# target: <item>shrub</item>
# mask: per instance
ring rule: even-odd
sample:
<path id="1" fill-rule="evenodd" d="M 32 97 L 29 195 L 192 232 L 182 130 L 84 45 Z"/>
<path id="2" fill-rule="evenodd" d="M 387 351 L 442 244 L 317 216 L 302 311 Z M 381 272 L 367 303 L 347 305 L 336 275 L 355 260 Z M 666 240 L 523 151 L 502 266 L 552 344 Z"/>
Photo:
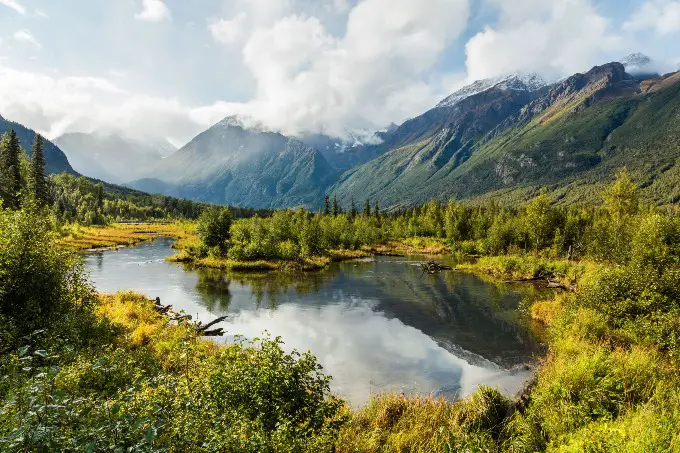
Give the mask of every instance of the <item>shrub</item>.
<path id="1" fill-rule="evenodd" d="M 196 232 L 203 244 L 210 248 L 215 247 L 226 248 L 226 241 L 230 238 L 231 218 L 231 214 L 229 208 L 217 207 L 213 206 L 208 208 L 203 211 L 198 220 L 196 228 Z"/>

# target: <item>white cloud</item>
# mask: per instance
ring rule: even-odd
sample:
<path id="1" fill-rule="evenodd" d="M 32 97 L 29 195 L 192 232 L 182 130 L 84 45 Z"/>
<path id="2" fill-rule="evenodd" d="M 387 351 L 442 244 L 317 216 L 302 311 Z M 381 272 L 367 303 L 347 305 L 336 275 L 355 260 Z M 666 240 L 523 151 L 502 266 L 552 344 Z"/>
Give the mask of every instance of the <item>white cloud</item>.
<path id="1" fill-rule="evenodd" d="M 16 1 L 14 0 L 0 0 L 0 4 L 15 10 L 17 12 L 22 15 L 26 15 L 26 8 Z"/>
<path id="2" fill-rule="evenodd" d="M 611 30 L 610 21 L 599 14 L 590 0 L 556 0 L 548 2 L 541 0 L 518 0 L 511 2 L 491 0 L 500 13 L 499 24 L 494 27 L 488 26 L 469 40 L 466 46 L 468 81 L 491 77 L 512 72 L 535 71 L 551 77 L 570 74 L 588 69 L 593 65 L 602 63 L 603 56 L 622 49 L 623 39 Z"/>
<path id="3" fill-rule="evenodd" d="M 119 132 L 140 139 L 154 139 L 167 138 L 177 145 L 181 145 L 198 133 L 219 120 L 232 110 L 230 104 L 221 103 L 205 106 L 193 106 L 184 104 L 175 98 L 154 97 L 125 90 L 108 78 L 81 76 L 56 76 L 17 70 L 0 65 L 0 114 L 7 118 L 38 130 L 49 138 L 54 138 L 66 132 Z"/>
<path id="4" fill-rule="evenodd" d="M 680 32 L 680 1 L 662 0 L 650 0 L 641 5 L 639 9 L 624 24 L 625 29 L 636 31 L 641 30 L 654 30 L 659 36 L 664 36 Z"/>
<path id="5" fill-rule="evenodd" d="M 247 30 L 247 26 L 246 22 L 248 18 L 248 14 L 241 12 L 232 19 L 228 20 L 223 19 L 210 23 L 209 24 L 209 29 L 214 40 L 215 40 L 224 44 L 234 44 L 241 41 L 245 38 Z"/>
<path id="6" fill-rule="evenodd" d="M 139 20 L 151 22 L 159 22 L 165 20 L 170 19 L 170 11 L 162 0 L 142 0 L 143 10 L 134 17 Z"/>
<path id="7" fill-rule="evenodd" d="M 37 48 L 41 48 L 41 44 L 37 40 L 29 31 L 24 29 L 25 30 L 20 30 L 14 33 L 13 37 L 16 41 L 30 44 Z"/>
<path id="8" fill-rule="evenodd" d="M 402 120 L 432 106 L 442 95 L 440 84 L 431 82 L 431 71 L 439 56 L 465 30 L 468 14 L 467 0 L 364 0 L 349 10 L 344 36 L 333 36 L 318 18 L 292 14 L 275 20 L 267 25 L 253 25 L 243 50 L 244 61 L 257 83 L 256 97 L 248 103 L 231 105 L 237 112 L 253 116 L 271 128 L 291 134 L 323 132 L 333 135 L 344 135 L 345 129 L 385 125 L 394 120 Z M 272 0 L 256 0 L 263 3 Z"/>

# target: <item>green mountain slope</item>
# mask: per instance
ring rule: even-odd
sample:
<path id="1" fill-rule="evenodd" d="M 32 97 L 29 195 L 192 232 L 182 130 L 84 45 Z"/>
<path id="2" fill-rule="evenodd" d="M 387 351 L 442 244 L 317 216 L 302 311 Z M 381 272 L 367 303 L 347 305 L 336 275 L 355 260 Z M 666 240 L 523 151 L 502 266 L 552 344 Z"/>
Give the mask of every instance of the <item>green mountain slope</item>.
<path id="1" fill-rule="evenodd" d="M 46 164 L 46 172 L 49 174 L 55 174 L 65 172 L 76 174 L 62 150 L 50 141 L 45 139 L 44 142 L 44 152 Z M 0 116 L 0 135 L 8 132 L 13 129 L 16 133 L 22 146 L 30 157 L 36 133 L 32 130 L 18 123 L 7 120 Z"/>
<path id="2" fill-rule="evenodd" d="M 137 189 L 201 201 L 259 208 L 274 208 L 296 206 L 317 207 L 321 202 L 325 188 L 335 179 L 337 172 L 329 165 L 320 152 L 296 140 L 285 137 L 281 134 L 247 129 L 234 118 L 227 118 L 199 135 L 177 152 L 167 158 L 146 178 L 135 181 L 127 185 Z"/>
<path id="3" fill-rule="evenodd" d="M 567 202 L 596 200 L 600 185 L 609 180 L 616 169 L 625 165 L 643 187 L 643 194 L 656 203 L 665 204 L 680 201 L 680 73 L 640 82 L 627 74 L 618 62 L 593 68 L 587 74 L 578 74 L 552 86 L 546 93 L 524 106 L 482 137 L 485 128 L 479 128 L 479 134 L 467 134 L 475 141 L 464 148 L 464 154 L 445 152 L 449 142 L 443 128 L 434 139 L 392 150 L 377 159 L 344 174 L 340 183 L 331 188 L 343 199 L 369 197 L 377 199 L 385 206 L 420 203 L 430 199 L 476 199 L 491 198 L 507 202 L 523 200 L 534 195 L 540 187 L 550 187 L 555 197 Z"/>

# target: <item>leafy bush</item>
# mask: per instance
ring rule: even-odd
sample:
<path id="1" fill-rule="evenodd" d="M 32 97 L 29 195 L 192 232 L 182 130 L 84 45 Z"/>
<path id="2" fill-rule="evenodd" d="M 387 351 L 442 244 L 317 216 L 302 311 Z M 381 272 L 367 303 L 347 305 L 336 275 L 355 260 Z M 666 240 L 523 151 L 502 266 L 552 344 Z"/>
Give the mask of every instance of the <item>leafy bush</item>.
<path id="1" fill-rule="evenodd" d="M 81 265 L 70 253 L 56 246 L 52 225 L 49 219 L 37 213 L 23 210 L 18 211 L 0 210 L 0 315 L 5 317 L 23 333 L 43 327 L 46 323 L 56 324 L 62 318 L 70 313 L 73 307 L 80 307 L 90 304 L 94 299 L 94 291 L 85 276 Z"/>
<path id="2" fill-rule="evenodd" d="M 228 208 L 213 207 L 209 207 L 202 212 L 197 222 L 196 231 L 202 243 L 211 248 L 215 247 L 226 248 L 226 241 L 230 238 L 231 214 Z"/>

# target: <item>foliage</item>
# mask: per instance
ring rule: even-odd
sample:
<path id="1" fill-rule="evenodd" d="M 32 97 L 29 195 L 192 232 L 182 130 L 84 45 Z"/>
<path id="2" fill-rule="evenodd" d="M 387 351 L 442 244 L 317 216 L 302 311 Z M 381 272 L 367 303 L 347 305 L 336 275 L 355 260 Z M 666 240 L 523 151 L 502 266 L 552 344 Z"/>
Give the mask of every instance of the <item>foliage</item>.
<path id="1" fill-rule="evenodd" d="M 31 158 L 29 177 L 29 185 L 31 196 L 37 206 L 44 207 L 48 205 L 49 201 L 49 189 L 45 169 L 44 148 L 42 136 L 38 134 L 36 137 L 33 147 Z"/>
<path id="2" fill-rule="evenodd" d="M 21 204 L 21 193 L 24 183 L 21 172 L 20 159 L 22 155 L 20 143 L 14 130 L 11 130 L 8 134 L 4 134 L 0 139 L 0 183 L 2 199 L 5 206 L 14 209 L 18 209 Z"/>
<path id="3" fill-rule="evenodd" d="M 226 248 L 226 242 L 230 236 L 230 229 L 232 220 L 230 212 L 228 208 L 210 207 L 203 211 L 198 219 L 196 231 L 201 241 L 207 246 L 212 248 L 217 247 L 223 250 Z"/>

